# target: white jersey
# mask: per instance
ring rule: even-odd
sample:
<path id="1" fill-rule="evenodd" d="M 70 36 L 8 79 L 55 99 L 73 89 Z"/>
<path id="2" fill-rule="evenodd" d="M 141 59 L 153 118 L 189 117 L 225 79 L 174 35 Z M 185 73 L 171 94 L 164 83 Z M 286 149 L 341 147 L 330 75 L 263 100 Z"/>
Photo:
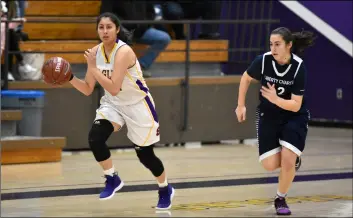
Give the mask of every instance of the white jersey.
<path id="1" fill-rule="evenodd" d="M 101 103 L 106 102 L 115 105 L 128 105 L 135 104 L 140 101 L 144 99 L 148 92 L 147 86 L 143 77 L 140 65 L 137 59 L 135 65 L 128 69 L 122 83 L 121 91 L 116 96 L 112 96 L 106 89 L 105 94 L 101 99 Z M 103 43 L 99 45 L 96 56 L 96 63 L 97 67 L 106 77 L 111 78 L 114 67 L 114 60 L 116 53 L 120 47 L 127 45 L 124 41 L 119 40 L 118 43 L 115 43 L 114 47 L 108 57 L 105 55 Z"/>

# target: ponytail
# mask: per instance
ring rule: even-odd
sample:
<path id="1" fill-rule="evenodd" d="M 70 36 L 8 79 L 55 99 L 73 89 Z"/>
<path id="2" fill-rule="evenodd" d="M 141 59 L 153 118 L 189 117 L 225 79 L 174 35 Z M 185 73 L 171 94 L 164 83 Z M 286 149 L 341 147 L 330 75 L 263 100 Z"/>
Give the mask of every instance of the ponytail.
<path id="1" fill-rule="evenodd" d="M 117 33 L 117 38 L 120 40 L 124 41 L 127 44 L 131 46 L 132 45 L 133 37 L 133 32 L 128 31 L 126 28 L 121 25 L 120 26 L 120 30 L 118 34 Z"/>
<path id="2" fill-rule="evenodd" d="M 304 52 L 304 51 L 306 48 L 314 45 L 314 40 L 315 42 L 316 37 L 313 32 L 302 30 L 304 31 L 298 32 L 296 32 L 292 34 L 293 39 L 292 52 L 298 55 L 299 56 L 303 56 Z"/>

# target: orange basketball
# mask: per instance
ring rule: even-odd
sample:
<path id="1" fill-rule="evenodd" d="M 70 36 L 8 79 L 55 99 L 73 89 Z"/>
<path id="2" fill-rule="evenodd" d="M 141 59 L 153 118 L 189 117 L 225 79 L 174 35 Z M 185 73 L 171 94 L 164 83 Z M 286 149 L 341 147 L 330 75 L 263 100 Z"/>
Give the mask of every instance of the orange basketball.
<path id="1" fill-rule="evenodd" d="M 42 67 L 42 71 L 43 79 L 46 83 L 53 85 L 62 85 L 69 81 L 69 78 L 70 80 L 72 74 L 71 67 L 68 61 L 60 57 L 52 57 L 45 62 Z"/>

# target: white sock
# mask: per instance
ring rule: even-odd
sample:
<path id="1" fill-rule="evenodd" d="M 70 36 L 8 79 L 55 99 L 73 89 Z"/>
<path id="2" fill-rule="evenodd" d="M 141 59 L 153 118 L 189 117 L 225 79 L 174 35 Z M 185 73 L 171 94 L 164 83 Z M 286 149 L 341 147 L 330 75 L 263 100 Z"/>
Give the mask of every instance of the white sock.
<path id="1" fill-rule="evenodd" d="M 104 174 L 106 175 L 113 176 L 113 175 L 115 171 L 114 166 L 113 167 L 107 170 L 104 170 Z"/>
<path id="2" fill-rule="evenodd" d="M 166 180 L 162 183 L 159 183 L 158 181 L 158 186 L 162 188 L 163 187 L 169 186 L 168 185 L 167 179 L 164 179 Z"/>
<path id="3" fill-rule="evenodd" d="M 286 193 L 284 194 L 278 191 L 280 190 L 277 190 L 277 191 L 277 197 L 281 197 L 284 198 L 288 195 Z"/>

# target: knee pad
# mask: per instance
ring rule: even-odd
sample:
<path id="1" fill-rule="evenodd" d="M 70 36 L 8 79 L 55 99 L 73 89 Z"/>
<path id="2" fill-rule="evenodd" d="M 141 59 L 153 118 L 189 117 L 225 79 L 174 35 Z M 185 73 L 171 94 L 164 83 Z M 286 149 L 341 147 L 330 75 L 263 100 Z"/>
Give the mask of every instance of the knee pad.
<path id="1" fill-rule="evenodd" d="M 152 145 L 150 146 L 143 147 L 135 145 L 135 150 L 140 161 L 146 168 L 150 170 L 155 177 L 159 177 L 164 171 L 164 167 L 162 162 L 161 161 L 154 153 Z"/>
<path id="2" fill-rule="evenodd" d="M 111 156 L 110 151 L 107 145 L 106 146 L 106 142 L 111 134 L 114 130 L 114 128 L 110 121 L 102 119 L 94 121 L 94 122 L 89 133 L 88 142 L 89 140 L 89 145 L 91 149 L 96 160 L 99 162 L 106 160 Z"/>

